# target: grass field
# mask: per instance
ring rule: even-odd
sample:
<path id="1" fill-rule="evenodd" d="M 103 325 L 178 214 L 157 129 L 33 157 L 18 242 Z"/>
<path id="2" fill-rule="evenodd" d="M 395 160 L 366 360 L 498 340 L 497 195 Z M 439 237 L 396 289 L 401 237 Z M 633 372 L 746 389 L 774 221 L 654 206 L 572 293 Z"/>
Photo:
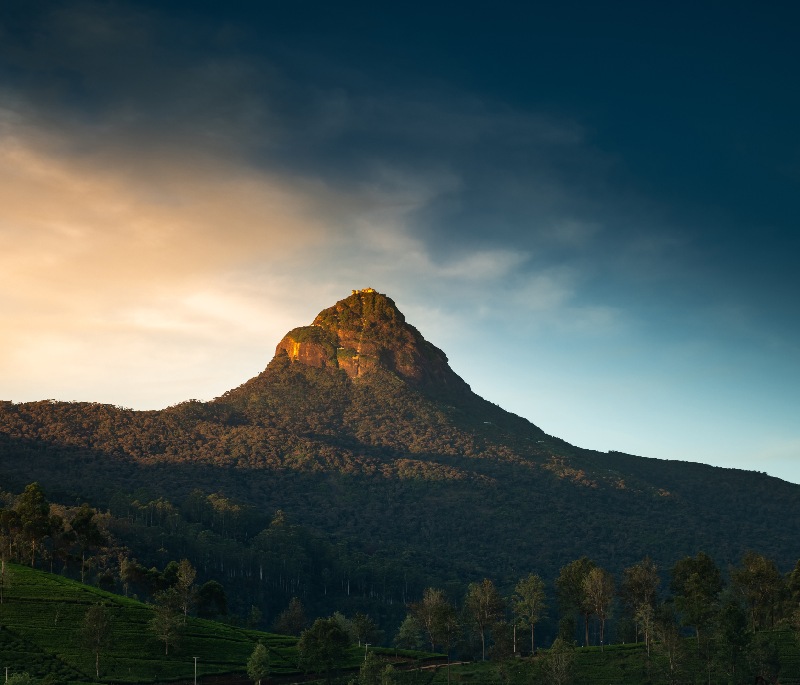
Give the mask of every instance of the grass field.
<path id="1" fill-rule="evenodd" d="M 261 641 L 270 649 L 272 674 L 278 675 L 298 674 L 296 638 L 237 627 L 188 616 L 184 632 L 177 646 L 166 655 L 163 642 L 158 641 L 147 624 L 154 615 L 152 607 L 141 602 L 97 589 L 60 576 L 16 565 L 8 565 L 11 580 L 0 608 L 0 676 L 7 667 L 10 674 L 26 672 L 36 679 L 45 679 L 54 683 L 87 683 L 96 681 L 94 653 L 82 642 L 81 629 L 88 607 L 102 601 L 112 621 L 110 646 L 100 654 L 101 682 L 140 683 L 173 680 L 192 680 L 194 676 L 194 657 L 198 656 L 198 676 L 244 673 L 247 661 L 256 643 Z M 363 660 L 363 649 L 353 647 L 348 652 L 347 667 L 356 668 Z M 402 652 L 408 659 L 425 655 Z M 373 650 L 394 655 L 396 650 Z"/>
<path id="2" fill-rule="evenodd" d="M 181 680 L 191 682 L 194 675 L 194 656 L 198 656 L 198 680 L 212 676 L 237 675 L 244 681 L 246 661 L 259 640 L 270 648 L 272 675 L 300 679 L 295 638 L 237 627 L 188 616 L 182 640 L 165 656 L 164 644 L 155 637 L 147 624 L 154 614 L 151 606 L 59 576 L 9 564 L 11 582 L 0 605 L 0 677 L 6 667 L 9 675 L 24 672 L 45 683 L 73 685 L 96 682 L 94 655 L 81 639 L 81 628 L 88 608 L 102 601 L 112 621 L 110 646 L 100 654 L 101 682 L 131 684 Z M 655 649 L 648 660 L 643 644 L 610 645 L 602 652 L 596 647 L 576 649 L 573 654 L 571 685 L 641 685 L 669 682 L 665 657 Z M 531 685 L 549 682 L 543 671 L 545 649 L 537 659 L 513 659 L 500 664 L 490 662 L 463 664 L 450 668 L 450 683 L 490 685 Z M 778 651 L 781 685 L 800 685 L 800 648 L 792 631 L 776 631 L 765 635 Z M 698 656 L 694 640 L 686 637 L 678 682 L 688 685 L 709 682 L 704 663 Z M 448 682 L 447 668 L 443 665 L 415 671 L 399 671 L 397 680 L 404 685 L 441 685 Z M 430 659 L 437 655 L 389 649 L 369 648 L 384 656 L 411 662 Z M 364 661 L 364 648 L 350 647 L 345 667 L 354 670 Z M 711 683 L 725 683 L 712 673 Z M 343 675 L 343 684 L 355 674 Z"/>
<path id="3" fill-rule="evenodd" d="M 671 676 L 665 656 L 655 648 L 648 659 L 644 644 L 608 645 L 603 652 L 597 647 L 579 648 L 574 651 L 571 672 L 568 682 L 572 685 L 655 685 L 673 682 L 683 685 L 726 685 L 730 682 L 751 683 L 756 681 L 752 675 L 740 674 L 739 679 L 731 680 L 718 672 L 707 673 L 705 661 L 698 657 L 695 639 L 685 638 L 678 673 Z M 419 674 L 402 674 L 402 685 L 444 685 L 449 682 L 453 685 L 543 685 L 551 682 L 543 669 L 546 650 L 542 650 L 536 659 L 513 659 L 502 663 L 478 662 L 451 666 L 449 678 L 445 666 L 425 670 Z M 800 646 L 792 631 L 775 631 L 766 634 L 770 642 L 776 646 L 780 664 L 778 682 L 782 685 L 800 685 Z"/>
<path id="4" fill-rule="evenodd" d="M 158 641 L 148 626 L 154 610 L 146 604 L 84 585 L 66 578 L 10 564 L 11 584 L 0 610 L 0 667 L 8 667 L 11 673 L 25 671 L 37 679 L 49 676 L 59 682 L 89 682 L 95 680 L 94 655 L 81 639 L 81 629 L 88 606 L 101 602 L 105 605 L 112 624 L 110 647 L 100 657 L 101 680 L 120 682 L 146 682 L 194 677 L 194 656 L 198 656 L 198 673 L 214 674 L 244 671 L 246 662 L 256 643 L 261 640 L 270 648 L 275 674 L 297 672 L 296 638 L 233 627 L 209 620 L 189 617 L 179 644 L 166 655 L 163 643 Z"/>

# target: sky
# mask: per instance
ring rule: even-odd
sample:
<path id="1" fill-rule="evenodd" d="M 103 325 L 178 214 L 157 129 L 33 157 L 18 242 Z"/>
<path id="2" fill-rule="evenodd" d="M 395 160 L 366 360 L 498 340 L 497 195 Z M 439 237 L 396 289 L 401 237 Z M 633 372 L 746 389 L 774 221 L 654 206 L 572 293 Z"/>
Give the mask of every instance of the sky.
<path id="1" fill-rule="evenodd" d="M 800 210 L 800 41 L 800 4 L 779 2 L 639 2 L 479 3 L 165 2 L 5 0 L 0 7 L 0 399 L 22 402 L 46 399 L 94 401 L 147 410 L 220 395 L 263 370 L 282 336 L 357 288 L 372 287 L 392 297 L 407 319 L 448 355 L 452 367 L 478 394 L 578 446 L 760 471 L 800 484 Z"/>

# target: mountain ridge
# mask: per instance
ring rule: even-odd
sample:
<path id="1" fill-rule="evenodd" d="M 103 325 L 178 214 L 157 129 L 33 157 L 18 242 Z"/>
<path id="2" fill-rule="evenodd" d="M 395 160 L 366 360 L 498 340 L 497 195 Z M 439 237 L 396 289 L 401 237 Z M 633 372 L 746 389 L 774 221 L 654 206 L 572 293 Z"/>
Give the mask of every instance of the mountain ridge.
<path id="1" fill-rule="evenodd" d="M 534 570 L 552 579 L 561 565 L 586 554 L 613 571 L 651 555 L 664 569 L 683 556 L 707 550 L 722 566 L 735 563 L 747 549 L 757 549 L 787 568 L 796 562 L 796 540 L 800 530 L 800 487 L 757 473 L 577 448 L 476 395 L 448 366 L 446 356 L 409 324 L 390 299 L 370 289 L 356 292 L 320 313 L 311 325 L 291 330 L 277 345 L 274 357 L 260 374 L 210 402 L 188 401 L 162 410 L 141 412 L 88 403 L 0 403 L 0 460 L 5 488 L 20 488 L 34 480 L 66 502 L 81 497 L 104 507 L 121 494 L 141 490 L 179 505 L 197 490 L 219 494 L 258 513 L 267 522 L 276 509 L 336 544 L 347 544 L 375 565 L 386 564 L 410 577 L 423 568 L 427 583 L 465 583 L 486 576 L 510 585 L 520 573 Z M 320 584 L 324 568 L 308 571 Z"/>

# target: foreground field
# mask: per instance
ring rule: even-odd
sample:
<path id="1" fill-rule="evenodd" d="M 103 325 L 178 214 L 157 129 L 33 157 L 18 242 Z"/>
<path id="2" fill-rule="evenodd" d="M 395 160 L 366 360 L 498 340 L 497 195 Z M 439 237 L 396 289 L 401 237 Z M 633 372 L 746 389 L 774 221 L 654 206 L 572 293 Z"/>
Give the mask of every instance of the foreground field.
<path id="1" fill-rule="evenodd" d="M 165 647 L 149 626 L 155 614 L 152 606 L 55 575 L 16 565 L 8 565 L 0 605 L 0 664 L 11 676 L 25 672 L 38 682 L 69 685 L 95 682 L 95 655 L 82 634 L 87 610 L 101 602 L 111 620 L 108 643 L 100 650 L 100 682 L 133 684 L 172 681 L 193 682 L 196 659 L 198 679 L 208 685 L 227 685 L 247 682 L 246 661 L 260 641 L 270 649 L 272 681 L 282 683 L 314 681 L 298 669 L 297 638 L 257 631 L 188 616 L 180 638 L 165 655 Z M 531 685 L 555 682 L 576 685 L 637 685 L 753 682 L 753 673 L 760 673 L 783 685 L 800 685 L 800 647 L 792 630 L 759 632 L 751 641 L 760 647 L 750 648 L 733 675 L 721 654 L 707 660 L 693 638 L 683 638 L 672 654 L 656 643 L 648 656 L 643 644 L 609 645 L 602 652 L 598 647 L 570 649 L 558 680 L 553 675 L 550 652 L 542 649 L 535 658 L 453 665 L 449 670 L 431 654 L 369 648 L 396 667 L 392 680 L 399 685 L 434 685 L 446 683 L 472 683 L 486 685 Z M 364 661 L 365 649 L 351 646 L 336 680 L 343 685 L 359 677 L 358 668 Z"/>
<path id="2" fill-rule="evenodd" d="M 272 675 L 282 677 L 301 676 L 298 666 L 297 638 L 241 628 L 189 616 L 179 642 L 165 654 L 165 644 L 156 638 L 148 624 L 154 616 L 153 607 L 135 600 L 100 590 L 63 577 L 15 565 L 7 565 L 9 581 L 0 608 L 0 667 L 7 667 L 10 675 L 26 672 L 35 679 L 58 683 L 95 683 L 95 655 L 82 636 L 82 628 L 87 609 L 102 602 L 111 620 L 110 640 L 100 655 L 100 680 L 106 682 L 138 683 L 177 680 L 193 680 L 196 655 L 198 677 L 229 675 L 244 679 L 247 661 L 257 643 L 262 641 L 270 650 Z M 351 647 L 344 668 L 356 669 L 363 660 L 363 649 Z M 393 650 L 378 650 L 393 655 Z"/>

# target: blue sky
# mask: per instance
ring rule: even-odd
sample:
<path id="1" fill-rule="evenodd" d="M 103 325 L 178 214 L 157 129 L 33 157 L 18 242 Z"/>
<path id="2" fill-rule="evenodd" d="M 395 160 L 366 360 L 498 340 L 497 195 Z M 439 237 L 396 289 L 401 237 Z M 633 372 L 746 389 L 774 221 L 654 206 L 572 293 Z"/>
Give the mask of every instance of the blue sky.
<path id="1" fill-rule="evenodd" d="M 388 295 L 478 393 L 578 446 L 763 471 L 800 483 L 800 350 L 798 346 L 798 196 L 800 177 L 798 9 L 789 3 L 547 3 L 463 3 L 454 9 L 419 3 L 336 3 L 26 2 L 12 1 L 0 11 L 0 319 L 0 398 L 21 401 L 49 398 L 103 401 L 138 408 L 158 408 L 192 397 L 210 399 L 261 371 L 284 333 L 357 288 L 371 286 Z"/>

